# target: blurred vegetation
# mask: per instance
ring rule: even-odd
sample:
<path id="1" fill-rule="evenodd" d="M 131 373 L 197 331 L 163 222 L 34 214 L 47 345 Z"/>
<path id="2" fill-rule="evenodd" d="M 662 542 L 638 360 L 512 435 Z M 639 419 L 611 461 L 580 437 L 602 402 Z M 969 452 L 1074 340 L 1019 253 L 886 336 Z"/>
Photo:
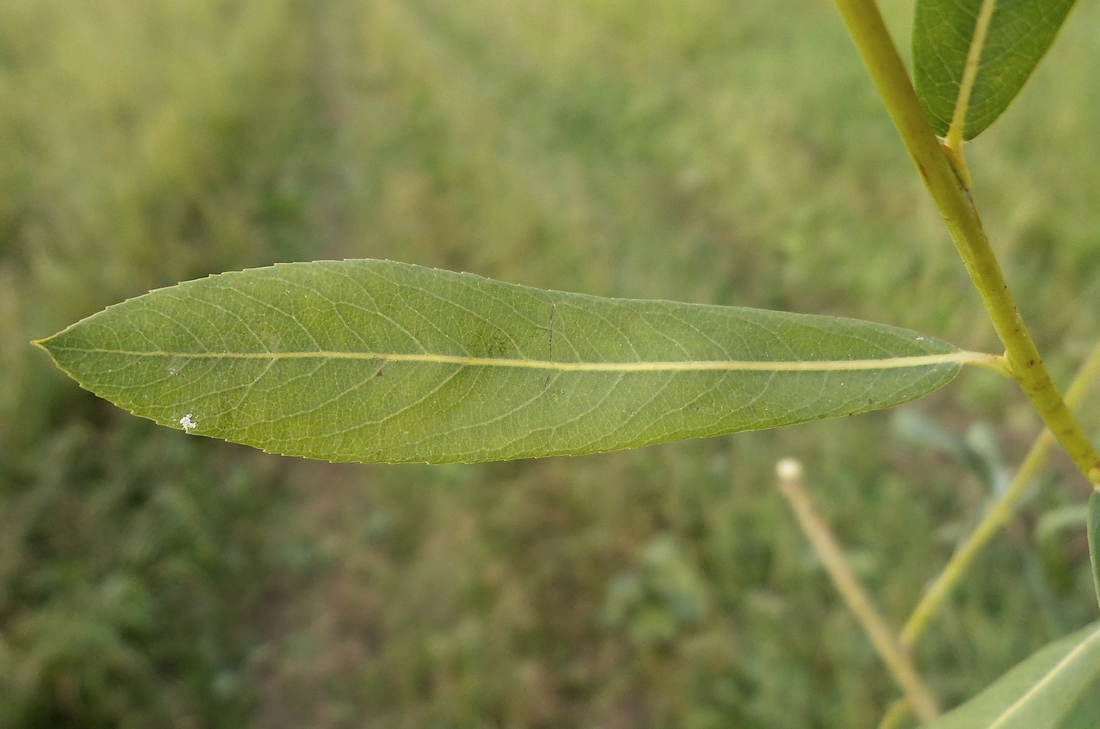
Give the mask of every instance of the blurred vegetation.
<path id="1" fill-rule="evenodd" d="M 152 427 L 80 392 L 27 343 L 125 297 L 214 271 L 313 258 L 382 257 L 463 270 L 546 288 L 849 315 L 920 329 L 970 348 L 995 350 L 995 338 L 944 231 L 829 4 L 703 0 L 335 0 L 4 0 L 0 23 L 0 725 L 15 727 L 818 727 L 872 726 L 895 691 L 771 487 L 774 460 L 794 454 L 807 463 L 815 497 L 888 617 L 899 624 L 1039 427 L 1025 403 L 995 377 L 979 371 L 920 405 L 892 413 L 580 459 L 443 467 L 340 467 L 281 459 Z M 970 149 L 978 202 L 1027 316 L 1063 382 L 1100 329 L 1099 8 L 1083 3 L 1015 106 Z M 945 704 L 962 700 L 1037 647 L 1096 616 L 1078 504 L 1085 485 L 1057 460 L 1020 517 L 982 560 L 917 655 Z M 909 3 L 887 0 L 884 7 L 899 39 L 908 36 Z M 1074 725 L 1097 726 L 1100 710 L 1083 706 Z"/>

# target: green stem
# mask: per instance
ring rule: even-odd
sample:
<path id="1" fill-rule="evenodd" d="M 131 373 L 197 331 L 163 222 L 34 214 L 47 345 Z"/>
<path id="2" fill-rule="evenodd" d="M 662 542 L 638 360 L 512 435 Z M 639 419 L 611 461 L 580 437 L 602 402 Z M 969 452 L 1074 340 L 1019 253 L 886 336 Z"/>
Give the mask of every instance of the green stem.
<path id="1" fill-rule="evenodd" d="M 1006 351 L 1012 374 L 1054 435 L 1065 448 L 1080 470 L 1100 491 L 1100 457 L 1063 400 L 1048 372 L 1013 299 L 969 193 L 964 189 L 944 153 L 913 88 L 911 81 L 874 0 L 835 0 L 888 111 L 941 214 Z"/>
<path id="2" fill-rule="evenodd" d="M 907 646 L 913 646 L 938 612 L 976 556 L 1011 517 L 1016 505 L 1025 493 L 1034 475 L 1042 466 L 1054 442 L 1054 437 L 1049 429 L 1045 429 L 1034 442 L 1007 490 L 985 515 L 980 523 L 964 544 L 954 555 L 922 598 L 904 627 L 901 636 L 901 642 Z M 1100 343 L 1097 344 L 1080 368 L 1067 392 L 1066 401 L 1070 407 L 1077 407 L 1100 375 Z"/>

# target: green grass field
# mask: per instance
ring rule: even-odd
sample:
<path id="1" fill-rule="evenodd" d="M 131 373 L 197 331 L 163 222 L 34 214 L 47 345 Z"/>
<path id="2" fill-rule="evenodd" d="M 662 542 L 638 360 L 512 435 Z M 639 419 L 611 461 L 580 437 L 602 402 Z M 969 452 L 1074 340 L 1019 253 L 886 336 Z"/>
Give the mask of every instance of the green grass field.
<path id="1" fill-rule="evenodd" d="M 469 466 L 338 466 L 283 459 L 154 427 L 82 392 L 28 343 L 123 298 L 212 272 L 292 260 L 373 256 L 472 272 L 542 288 L 845 315 L 919 329 L 972 349 L 996 351 L 996 339 L 949 240 L 830 3 L 709 0 L 237 0 L 4 0 L 0 7 L 0 722 L 4 727 L 586 727 L 871 727 L 898 693 L 824 575 L 773 486 L 775 460 L 793 454 L 805 463 L 814 496 L 886 616 L 898 626 L 988 501 L 996 469 L 1013 467 L 1040 427 L 1023 398 L 988 372 L 969 373 L 943 392 L 901 411 L 591 457 Z M 978 205 L 1027 318 L 1061 383 L 1100 334 L 1100 53 L 1100 7 L 1081 3 L 1019 100 L 969 151 Z M 917 661 L 946 706 L 962 701 L 1040 645 L 1096 618 L 1082 522 L 1038 539 L 1038 521 L 1080 501 L 1088 488 L 1059 454 L 1017 519 L 993 545 L 917 651 Z M 884 1 L 896 37 L 907 38 L 910 2 Z M 1100 705 L 1094 698 L 1069 724 L 1096 727 Z M 1099 437 L 1095 404 L 1085 423 Z"/>

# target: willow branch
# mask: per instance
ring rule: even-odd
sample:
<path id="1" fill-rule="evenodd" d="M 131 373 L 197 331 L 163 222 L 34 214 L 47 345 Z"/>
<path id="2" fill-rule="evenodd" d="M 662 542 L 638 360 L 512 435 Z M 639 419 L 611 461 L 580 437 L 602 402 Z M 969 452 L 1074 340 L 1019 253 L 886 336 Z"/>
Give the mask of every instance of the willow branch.
<path id="1" fill-rule="evenodd" d="M 1100 490 L 1100 456 L 1061 397 L 1019 312 L 985 232 L 973 202 L 948 161 L 917 97 L 911 81 L 874 0 L 835 0 L 888 111 L 942 216 L 965 266 L 979 293 L 996 331 L 1005 348 L 1012 374 L 1057 440 L 1062 444 L 1083 474 Z"/>

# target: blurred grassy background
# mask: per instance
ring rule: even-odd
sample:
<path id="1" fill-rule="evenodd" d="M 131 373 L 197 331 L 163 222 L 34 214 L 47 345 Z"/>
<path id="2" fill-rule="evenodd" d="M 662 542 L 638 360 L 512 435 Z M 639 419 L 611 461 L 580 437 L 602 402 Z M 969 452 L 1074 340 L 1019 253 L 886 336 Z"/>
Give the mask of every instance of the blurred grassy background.
<path id="1" fill-rule="evenodd" d="M 288 260 L 381 256 L 548 288 L 848 315 L 919 329 L 971 348 L 995 350 L 995 338 L 946 236 L 829 3 L 705 0 L 92 0 L 4 0 L 0 19 L 0 725 L 14 727 L 871 727 L 896 691 L 830 587 L 772 486 L 774 460 L 792 454 L 806 462 L 816 498 L 884 611 L 898 625 L 987 500 L 998 469 L 1015 462 L 1039 426 L 1024 402 L 990 374 L 969 373 L 947 391 L 900 412 L 584 458 L 451 467 L 338 467 L 276 458 L 150 426 L 80 391 L 27 343 L 125 297 L 212 272 Z M 1100 331 L 1100 72 L 1100 7 L 1077 7 L 1055 48 L 1007 116 L 970 147 L 978 201 L 1023 307 L 1062 382 Z M 1037 521 L 1079 503 L 1085 485 L 1058 459 L 1021 516 L 980 562 L 917 656 L 945 703 L 959 702 L 1038 646 L 1096 617 L 1082 528 L 1035 530 Z M 908 36 L 909 2 L 888 0 L 884 8 L 899 39 Z M 1082 707 L 1076 725 L 1097 726 L 1097 706 Z"/>

